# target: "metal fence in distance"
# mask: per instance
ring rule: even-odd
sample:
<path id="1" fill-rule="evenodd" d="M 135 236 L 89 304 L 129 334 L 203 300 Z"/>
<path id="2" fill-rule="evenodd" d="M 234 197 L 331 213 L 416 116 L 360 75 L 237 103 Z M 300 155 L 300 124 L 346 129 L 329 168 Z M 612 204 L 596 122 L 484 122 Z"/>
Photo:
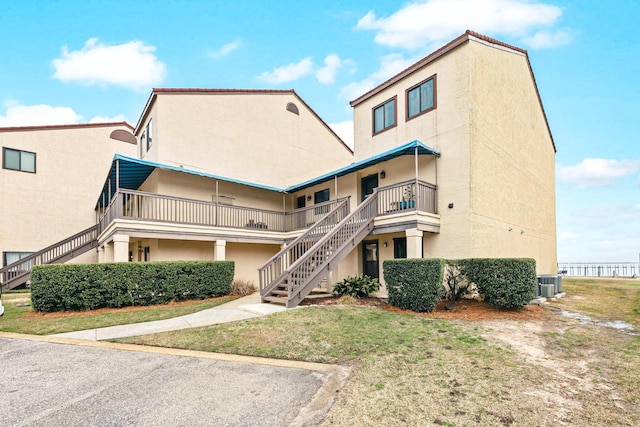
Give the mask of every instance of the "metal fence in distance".
<path id="1" fill-rule="evenodd" d="M 588 277 L 636 277 L 640 276 L 640 263 L 626 262 L 613 263 L 607 262 L 605 263 L 558 263 L 558 274 L 569 276 Z"/>

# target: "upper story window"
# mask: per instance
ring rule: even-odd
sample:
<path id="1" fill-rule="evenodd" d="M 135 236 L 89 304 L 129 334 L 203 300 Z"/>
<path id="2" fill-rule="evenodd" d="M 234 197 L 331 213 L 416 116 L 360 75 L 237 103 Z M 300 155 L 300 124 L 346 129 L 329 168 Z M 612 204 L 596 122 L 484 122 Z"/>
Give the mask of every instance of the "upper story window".
<path id="1" fill-rule="evenodd" d="M 36 171 L 36 153 L 3 147 L 3 168 L 5 169 L 35 173 Z"/>
<path id="2" fill-rule="evenodd" d="M 148 152 L 152 145 L 153 140 L 152 131 L 152 120 L 150 119 L 147 125 L 143 131 L 140 137 L 140 159 Z"/>
<path id="3" fill-rule="evenodd" d="M 436 104 L 435 89 L 436 76 L 435 75 L 413 87 L 407 90 L 406 94 L 407 104 L 407 119 L 410 119 L 414 117 L 427 112 L 435 108 Z"/>
<path id="4" fill-rule="evenodd" d="M 374 135 L 385 130 L 396 126 L 396 97 L 395 97 L 373 108 L 373 133 Z"/>
<path id="5" fill-rule="evenodd" d="M 153 140 L 152 133 L 152 120 L 150 119 L 146 127 L 146 147 L 147 151 L 149 150 L 152 145 L 152 138 Z"/>

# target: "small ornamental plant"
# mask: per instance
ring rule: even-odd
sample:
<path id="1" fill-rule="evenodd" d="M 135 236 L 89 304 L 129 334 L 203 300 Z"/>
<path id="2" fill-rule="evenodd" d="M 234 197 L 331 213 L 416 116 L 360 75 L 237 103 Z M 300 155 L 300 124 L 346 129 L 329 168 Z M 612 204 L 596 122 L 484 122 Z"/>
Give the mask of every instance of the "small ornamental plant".
<path id="1" fill-rule="evenodd" d="M 380 289 L 380 284 L 377 279 L 362 275 L 356 275 L 358 276 L 348 277 L 339 282 L 334 286 L 333 293 L 334 296 L 339 297 L 346 295 L 356 298 L 366 297 Z"/>

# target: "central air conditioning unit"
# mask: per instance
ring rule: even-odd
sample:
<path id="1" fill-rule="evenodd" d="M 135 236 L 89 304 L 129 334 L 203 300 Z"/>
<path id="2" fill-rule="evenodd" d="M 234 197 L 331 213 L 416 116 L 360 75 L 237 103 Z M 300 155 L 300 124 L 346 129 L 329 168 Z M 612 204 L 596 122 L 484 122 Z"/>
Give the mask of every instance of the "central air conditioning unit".
<path id="1" fill-rule="evenodd" d="M 553 298 L 555 294 L 554 291 L 554 284 L 540 284 L 540 293 L 542 297 L 549 298 Z"/>

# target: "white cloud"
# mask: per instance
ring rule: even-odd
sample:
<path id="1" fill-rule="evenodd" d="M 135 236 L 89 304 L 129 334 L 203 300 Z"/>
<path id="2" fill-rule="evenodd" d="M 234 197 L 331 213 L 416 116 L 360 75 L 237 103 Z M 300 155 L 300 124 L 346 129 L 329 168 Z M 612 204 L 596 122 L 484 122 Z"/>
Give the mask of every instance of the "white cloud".
<path id="1" fill-rule="evenodd" d="M 582 162 L 574 166 L 559 167 L 559 178 L 564 181 L 581 188 L 613 185 L 618 179 L 635 174 L 640 170 L 640 159 L 634 160 L 618 160 L 598 158 L 585 158 Z"/>
<path id="2" fill-rule="evenodd" d="M 558 257 L 560 262 L 627 262 L 637 260 L 640 240 L 640 204 L 626 204 L 621 199 L 622 203 L 609 202 L 589 205 L 578 209 L 572 209 L 563 215 L 559 216 L 558 229 L 563 231 L 558 234 Z"/>
<path id="3" fill-rule="evenodd" d="M 319 81 L 324 84 L 330 84 L 335 82 L 336 73 L 345 63 L 340 59 L 338 55 L 334 54 L 329 54 L 325 59 L 325 66 L 317 70 L 316 76 Z"/>
<path id="4" fill-rule="evenodd" d="M 122 114 L 118 114 L 118 115 L 110 117 L 106 116 L 95 116 L 91 119 L 90 119 L 89 123 L 103 123 L 122 122 L 127 121 L 125 116 Z"/>
<path id="5" fill-rule="evenodd" d="M 362 95 L 384 81 L 388 79 L 406 68 L 418 60 L 415 58 L 407 58 L 398 54 L 389 54 L 381 58 L 379 69 L 359 82 L 353 82 L 340 89 L 340 99 L 352 100 Z"/>
<path id="6" fill-rule="evenodd" d="M 115 85 L 140 90 L 144 90 L 162 82 L 166 74 L 165 64 L 157 59 L 153 52 L 157 49 L 153 46 L 147 45 L 140 41 L 133 41 L 118 45 L 106 45 L 98 42 L 98 38 L 92 38 L 87 41 L 82 49 L 70 52 L 65 45 L 62 49 L 62 57 L 53 60 L 55 71 L 54 77 L 64 82 L 76 82 L 88 85 Z"/>
<path id="7" fill-rule="evenodd" d="M 45 125 L 72 124 L 78 123 L 83 117 L 78 114 L 70 107 L 53 106 L 42 104 L 27 106 L 21 105 L 14 103 L 7 103 L 5 115 L 0 114 L 0 127 L 36 126 Z"/>
<path id="8" fill-rule="evenodd" d="M 354 145 L 354 122 L 351 120 L 337 123 L 333 123 L 327 124 L 347 145 L 353 149 Z"/>
<path id="9" fill-rule="evenodd" d="M 447 41 L 468 29 L 490 34 L 499 34 L 517 37 L 528 37 L 540 27 L 554 25 L 562 14 L 561 8 L 548 4 L 523 0 L 424 0 L 409 3 L 388 17 L 378 18 L 371 10 L 357 22 L 356 30 L 376 30 L 375 41 L 381 45 L 411 49 L 421 48 L 440 42 Z M 568 41 L 569 34 L 567 31 L 562 38 L 557 32 L 554 37 L 541 35 L 535 41 L 541 47 L 550 47 L 552 39 L 564 43 Z"/>
<path id="10" fill-rule="evenodd" d="M 573 232 L 566 231 L 561 233 L 556 237 L 559 242 L 563 241 L 567 241 L 574 240 L 579 236 L 578 234 Z"/>
<path id="11" fill-rule="evenodd" d="M 305 57 L 297 63 L 293 63 L 276 68 L 270 72 L 265 72 L 258 76 L 258 79 L 274 85 L 294 81 L 299 79 L 311 73 L 313 69 L 312 57 Z"/>
<path id="12" fill-rule="evenodd" d="M 209 51 L 207 54 L 210 58 L 215 59 L 219 59 L 223 57 L 228 55 L 241 47 L 241 43 L 238 41 L 234 41 L 224 45 L 217 50 L 213 51 Z"/>
<path id="13" fill-rule="evenodd" d="M 564 29 L 563 30 L 551 31 L 539 31 L 531 36 L 523 38 L 523 41 L 529 46 L 534 49 L 544 49 L 557 47 L 568 44 L 572 41 L 572 36 L 568 30 Z"/>

